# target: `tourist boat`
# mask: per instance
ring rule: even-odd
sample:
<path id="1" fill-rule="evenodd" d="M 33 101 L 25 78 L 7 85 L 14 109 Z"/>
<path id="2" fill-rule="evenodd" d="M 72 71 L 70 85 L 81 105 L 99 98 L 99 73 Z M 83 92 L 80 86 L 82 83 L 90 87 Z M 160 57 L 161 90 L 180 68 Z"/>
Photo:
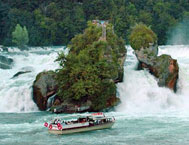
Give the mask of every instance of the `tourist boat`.
<path id="1" fill-rule="evenodd" d="M 69 121 L 65 120 L 55 119 L 48 125 L 48 124 L 49 123 L 45 122 L 44 126 L 49 128 L 48 129 L 49 133 L 54 134 L 68 134 L 80 132 L 84 132 L 88 131 L 104 129 L 109 128 L 111 128 L 115 122 L 115 118 L 113 117 L 107 117 L 102 113 L 92 113 L 94 114 L 84 116 L 80 116 L 78 119 Z"/>

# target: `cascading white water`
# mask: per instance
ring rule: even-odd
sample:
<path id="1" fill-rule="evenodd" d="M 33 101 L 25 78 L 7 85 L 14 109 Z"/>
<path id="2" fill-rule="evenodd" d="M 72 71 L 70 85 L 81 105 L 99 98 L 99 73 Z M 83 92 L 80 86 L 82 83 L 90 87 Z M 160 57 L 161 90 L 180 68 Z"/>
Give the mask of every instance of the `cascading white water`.
<path id="1" fill-rule="evenodd" d="M 31 112 L 38 110 L 31 97 L 31 85 L 38 73 L 44 70 L 56 69 L 58 65 L 55 61 L 57 54 L 62 48 L 49 48 L 46 50 L 36 48 L 27 52 L 16 52 L 14 51 L 7 54 L 2 54 L 13 58 L 15 63 L 14 67 L 9 70 L 0 70 L 0 112 L 28 112 L 30 113 L 0 113 L 0 144 L 6 145 L 19 144 L 21 145 L 38 144 L 44 145 L 49 144 L 71 144 L 85 144 L 85 143 L 93 145 L 100 144 L 118 144 L 123 145 L 128 144 L 153 145 L 151 144 L 178 145 L 189 145 L 189 136 L 188 132 L 189 124 L 189 114 L 182 114 L 189 111 L 189 63 L 189 46 L 162 46 L 160 49 L 159 54 L 166 53 L 177 59 L 180 67 L 178 87 L 178 91 L 176 94 L 166 88 L 162 88 L 158 87 L 156 79 L 145 70 L 136 71 L 137 60 L 129 46 L 128 51 L 128 55 L 125 64 L 125 73 L 124 82 L 118 84 L 118 93 L 120 96 L 122 102 L 117 108 L 116 106 L 117 111 L 106 112 L 106 116 L 115 116 L 116 122 L 112 128 L 103 130 L 65 136 L 55 136 L 49 135 L 47 130 L 43 125 L 44 122 L 49 122 L 55 117 L 57 117 L 73 119 L 76 114 L 62 114 L 60 115 L 47 112 Z M 23 69 L 23 66 L 25 70 L 30 70 L 33 72 L 20 75 L 17 78 L 11 79 L 14 74 Z"/>
<path id="2" fill-rule="evenodd" d="M 180 46 L 161 46 L 159 50 L 159 55 L 164 54 L 170 54 L 174 58 L 178 60 L 179 66 L 179 73 L 178 90 L 176 94 L 170 90 L 166 88 L 160 88 L 157 84 L 156 78 L 149 74 L 147 70 L 136 71 L 137 60 L 131 48 L 127 47 L 128 51 L 127 55 L 127 59 L 125 62 L 124 82 L 117 85 L 118 87 L 117 91 L 120 96 L 122 102 L 116 109 L 117 111 L 133 113 L 144 113 L 148 112 L 149 113 L 181 110 L 187 112 L 188 112 L 189 108 L 189 46 Z M 12 69 L 4 70 L 0 69 L 0 112 L 23 112 L 38 111 L 36 106 L 32 99 L 32 84 L 35 79 L 36 75 L 40 72 L 46 70 L 54 70 L 58 67 L 58 63 L 54 62 L 57 57 L 57 53 L 65 47 L 53 48 L 55 47 L 50 47 L 45 49 L 39 48 L 32 48 L 31 50 L 22 52 L 14 49 L 10 49 L 8 53 L 0 52 L 0 53 L 14 59 L 14 65 Z M 32 72 L 30 73 L 23 74 L 15 78 L 12 78 L 14 74 L 23 70 L 29 70 Z"/>
<path id="3" fill-rule="evenodd" d="M 0 112 L 25 112 L 36 111 L 38 110 L 36 105 L 35 104 L 32 99 L 32 84 L 35 79 L 36 75 L 40 72 L 48 70 L 54 70 L 59 67 L 58 66 L 58 62 L 54 62 L 57 57 L 58 52 L 62 50 L 63 50 L 64 47 L 55 48 L 53 47 L 51 48 L 44 48 L 46 49 L 38 48 L 33 48 L 28 51 L 20 51 L 16 49 L 9 49 L 10 52 L 6 53 L 7 52 L 1 52 L 1 55 L 2 54 L 13 59 L 14 61 L 14 65 L 12 69 L 8 69 L 6 70 L 0 69 Z M 20 71 L 24 71 L 22 70 L 28 70 L 32 72 L 24 74 L 23 74 L 17 77 L 13 78 L 12 79 L 13 75 Z"/>
<path id="4" fill-rule="evenodd" d="M 128 54 L 124 69 L 125 69 L 124 78 L 124 82 L 119 84 L 118 85 L 118 93 L 120 96 L 122 103 L 117 107 L 117 111 L 122 111 L 130 113 L 149 113 L 171 111 L 176 111 L 180 110 L 187 113 L 189 108 L 189 46 L 176 45 L 178 46 L 161 46 L 159 49 L 159 55 L 164 54 L 170 54 L 173 58 L 178 60 L 179 68 L 179 73 L 178 90 L 176 94 L 167 88 L 158 87 L 157 83 L 156 78 L 151 75 L 148 71 L 144 70 L 138 71 L 136 70 L 137 60 L 133 53 L 132 47 L 128 47 Z"/>

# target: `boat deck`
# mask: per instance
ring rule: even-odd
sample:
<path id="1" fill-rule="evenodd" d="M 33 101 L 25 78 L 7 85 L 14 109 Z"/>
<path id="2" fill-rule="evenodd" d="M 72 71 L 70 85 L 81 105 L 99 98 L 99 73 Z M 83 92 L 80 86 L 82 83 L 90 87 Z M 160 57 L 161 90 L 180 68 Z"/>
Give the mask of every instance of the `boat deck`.
<path id="1" fill-rule="evenodd" d="M 72 128 L 67 128 L 67 129 L 65 128 L 61 130 L 55 129 L 51 129 L 47 130 L 50 132 L 48 133 L 56 134 L 60 134 L 58 135 L 64 134 L 68 134 L 80 132 L 84 132 L 88 131 L 97 130 L 103 129 L 110 128 L 113 126 L 114 122 L 108 122 L 106 123 L 95 125 L 84 126 Z"/>

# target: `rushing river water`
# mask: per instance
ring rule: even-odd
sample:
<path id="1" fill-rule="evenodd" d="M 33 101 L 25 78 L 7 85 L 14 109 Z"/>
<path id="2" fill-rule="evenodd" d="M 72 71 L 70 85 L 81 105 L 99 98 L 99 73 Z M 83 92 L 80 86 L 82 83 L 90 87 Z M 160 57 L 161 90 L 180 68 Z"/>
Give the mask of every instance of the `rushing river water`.
<path id="1" fill-rule="evenodd" d="M 159 55 L 164 53 L 169 54 L 174 58 L 178 60 L 180 70 L 179 71 L 178 92 L 175 94 L 167 88 L 162 88 L 158 87 L 156 79 L 144 70 L 140 71 L 136 71 L 137 60 L 129 46 L 128 49 L 127 59 L 125 63 L 125 73 L 124 82 L 117 85 L 117 92 L 121 99 L 122 103 L 116 107 L 114 111 L 106 113 L 107 116 L 115 116 L 116 122 L 114 126 L 110 129 L 100 130 L 91 132 L 68 135 L 54 135 L 48 134 L 47 129 L 43 127 L 43 123 L 50 120 L 55 117 L 73 118 L 73 116 L 79 114 L 64 114 L 58 115 L 47 112 L 39 112 L 31 97 L 32 92 L 31 87 L 36 75 L 43 70 L 49 70 L 58 68 L 58 64 L 53 61 L 57 58 L 57 53 L 62 50 L 66 51 L 63 47 L 51 48 L 33 48 L 29 51 L 20 52 L 19 50 L 14 49 L 7 53 L 1 51 L 0 54 L 13 59 L 14 63 L 13 68 L 8 70 L 4 70 L 0 69 L 0 135 L 0 145 L 51 145 L 64 144 L 83 145 L 83 144 L 104 145 L 157 145 L 161 144 L 166 145 L 189 145 L 189 46 L 160 46 Z M 23 74 L 15 78 L 11 77 L 18 72 L 24 70 L 30 70 L 30 73 Z"/>

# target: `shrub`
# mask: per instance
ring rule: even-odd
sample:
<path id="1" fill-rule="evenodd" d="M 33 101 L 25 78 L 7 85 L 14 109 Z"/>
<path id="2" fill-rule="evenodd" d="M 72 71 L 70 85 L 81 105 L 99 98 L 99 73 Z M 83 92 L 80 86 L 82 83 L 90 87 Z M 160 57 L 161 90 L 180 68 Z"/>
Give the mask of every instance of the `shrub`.
<path id="1" fill-rule="evenodd" d="M 25 26 L 23 28 L 18 24 L 17 24 L 14 31 L 12 33 L 12 42 L 16 44 L 19 48 L 23 48 L 24 46 L 28 44 L 29 41 L 28 34 L 27 30 Z"/>
<path id="2" fill-rule="evenodd" d="M 157 37 L 156 35 L 150 28 L 143 24 L 137 24 L 132 30 L 131 34 L 129 38 L 130 43 L 131 47 L 135 50 L 139 50 L 141 48 L 148 48 L 150 43 L 156 43 L 157 41 Z"/>

